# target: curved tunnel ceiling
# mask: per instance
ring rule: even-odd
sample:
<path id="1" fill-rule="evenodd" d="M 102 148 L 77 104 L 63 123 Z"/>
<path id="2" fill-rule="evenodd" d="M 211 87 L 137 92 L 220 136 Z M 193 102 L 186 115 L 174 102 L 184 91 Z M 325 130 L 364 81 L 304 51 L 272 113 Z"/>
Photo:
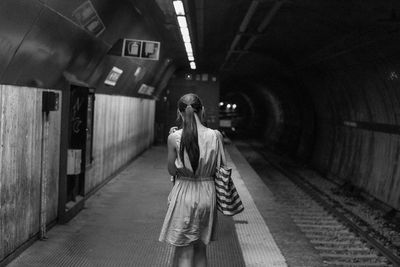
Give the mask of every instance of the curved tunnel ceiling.
<path id="1" fill-rule="evenodd" d="M 335 1 L 253 0 L 206 0 L 190 1 L 184 0 L 185 5 L 189 12 L 189 20 L 195 45 L 194 49 L 198 68 L 201 71 L 218 73 L 227 76 L 237 74 L 252 74 L 254 69 L 266 68 L 265 61 L 253 59 L 261 55 L 271 58 L 290 69 L 296 70 L 321 58 L 323 50 L 333 46 L 338 42 L 350 39 L 354 42 L 362 42 L 366 35 L 373 36 L 381 31 L 391 30 L 400 24 L 400 2 L 393 0 L 384 1 L 364 0 Z M 166 23 L 172 25 L 176 24 L 171 1 L 167 0 L 156 0 L 166 16 Z M 185 62 L 182 67 L 187 67 Z"/>

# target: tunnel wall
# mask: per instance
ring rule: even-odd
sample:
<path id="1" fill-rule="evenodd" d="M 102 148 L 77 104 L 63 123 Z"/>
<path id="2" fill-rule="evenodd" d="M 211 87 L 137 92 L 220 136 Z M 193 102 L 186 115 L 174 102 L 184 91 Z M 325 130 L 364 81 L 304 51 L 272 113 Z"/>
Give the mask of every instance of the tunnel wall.
<path id="1" fill-rule="evenodd" d="M 264 109 L 267 109 L 262 113 L 262 108 L 258 108 L 258 112 L 263 120 L 264 128 L 262 128 L 265 145 L 274 150 L 282 152 L 286 154 L 300 158 L 308 158 L 310 153 L 308 149 L 313 130 L 313 118 L 312 113 L 307 112 L 304 108 L 305 104 L 304 97 L 301 93 L 301 88 L 290 83 L 290 78 L 281 78 L 281 79 L 265 81 L 263 86 L 256 87 L 260 92 L 259 100 L 263 99 Z M 308 123 L 307 128 L 305 123 Z"/>
<path id="2" fill-rule="evenodd" d="M 46 88 L 62 89 L 65 81 L 87 87 L 96 88 L 97 92 L 104 94 L 121 95 L 150 98 L 148 95 L 139 94 L 138 90 L 142 84 L 157 87 L 165 74 L 165 69 L 172 64 L 176 47 L 171 47 L 169 43 L 172 37 L 163 24 L 159 22 L 162 12 L 154 1 L 140 0 L 136 1 L 124 0 L 119 1 L 103 0 L 95 0 L 91 1 L 95 11 L 106 29 L 99 33 L 87 31 L 79 22 L 74 14 L 87 1 L 83 0 L 70 1 L 58 0 L 1 0 L 0 8 L 0 83 L 13 85 Z M 161 42 L 160 55 L 159 60 L 145 60 L 137 58 L 121 57 L 122 44 L 117 54 L 109 51 L 118 43 L 121 38 L 157 41 Z M 115 86 L 107 86 L 104 82 L 113 67 L 120 68 L 123 72 Z"/>
<path id="3" fill-rule="evenodd" d="M 42 109 L 42 90 L 40 89 L 0 85 L 0 205 L 0 260 L 10 253 L 39 231 L 39 224 L 41 184 L 41 171 L 43 165 L 43 174 L 47 180 L 45 193 L 46 203 L 45 209 L 47 223 L 54 221 L 57 217 L 59 174 L 60 137 L 61 111 L 54 111 L 49 113 L 48 136 L 44 135 L 42 128 L 44 124 Z M 41 152 L 45 141 L 45 149 Z"/>
<path id="4" fill-rule="evenodd" d="M 93 153 L 94 161 L 87 171 L 86 176 L 85 192 L 89 192 L 115 173 L 152 144 L 154 137 L 154 125 L 155 101 L 143 99 L 118 96 L 113 96 L 97 94 L 95 104 L 94 127 Z"/>
<path id="5" fill-rule="evenodd" d="M 320 60 L 302 72 L 303 79 L 313 98 L 317 115 L 315 148 L 312 159 L 312 165 L 332 178 L 350 182 L 384 203 L 400 211 L 400 171 L 399 167 L 400 155 L 400 96 L 399 88 L 400 84 L 400 55 L 398 46 L 399 38 L 393 34 L 384 35 L 378 33 L 374 39 L 364 39 L 364 43 L 358 44 L 340 43 L 335 45 L 336 51 L 324 51 L 325 56 L 319 56 Z"/>
<path id="6" fill-rule="evenodd" d="M 222 100 L 238 104 L 238 109 L 235 121 L 235 133 L 229 132 L 232 137 L 249 138 L 254 138 L 262 140 L 264 146 L 276 152 L 300 159 L 304 162 L 308 161 L 312 154 L 312 147 L 314 140 L 314 111 L 313 104 L 305 90 L 304 85 L 300 83 L 292 76 L 272 75 L 263 75 L 268 78 L 241 77 L 225 79 L 222 83 Z"/>

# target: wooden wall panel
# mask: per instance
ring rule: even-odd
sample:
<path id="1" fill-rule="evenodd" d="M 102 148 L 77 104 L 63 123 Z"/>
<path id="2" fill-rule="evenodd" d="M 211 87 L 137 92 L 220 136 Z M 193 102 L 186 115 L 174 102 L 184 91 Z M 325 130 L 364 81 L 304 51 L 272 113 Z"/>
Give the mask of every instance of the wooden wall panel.
<path id="1" fill-rule="evenodd" d="M 151 145 L 153 141 L 154 127 L 155 101 L 151 100 L 119 96 L 102 95 L 96 95 L 94 121 L 93 155 L 94 161 L 86 173 L 86 177 L 85 192 L 89 192 L 117 171 L 132 159 Z"/>
<path id="2" fill-rule="evenodd" d="M 40 189 L 42 158 L 42 127 L 43 123 L 42 102 L 42 90 L 9 86 L 0 86 L 1 103 L 0 124 L 0 224 L 0 260 L 5 257 L 39 231 Z M 57 215 L 58 185 L 59 139 L 60 112 L 55 112 L 50 115 L 49 133 L 47 147 L 49 161 L 46 166 L 46 173 L 48 173 L 49 184 L 47 188 L 47 221 L 55 220 Z"/>

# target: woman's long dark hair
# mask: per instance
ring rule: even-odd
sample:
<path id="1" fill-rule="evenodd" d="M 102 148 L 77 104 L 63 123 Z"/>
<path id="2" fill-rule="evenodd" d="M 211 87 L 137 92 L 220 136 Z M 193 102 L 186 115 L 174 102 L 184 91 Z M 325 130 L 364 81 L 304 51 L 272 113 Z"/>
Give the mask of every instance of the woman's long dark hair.
<path id="1" fill-rule="evenodd" d="M 197 125 L 195 117 L 195 112 L 197 114 L 200 120 L 202 120 L 202 113 L 203 107 L 202 103 L 200 99 L 197 95 L 193 94 L 186 94 L 179 99 L 178 104 L 178 109 L 182 115 L 183 119 L 182 124 L 182 133 L 180 145 L 180 149 L 179 154 L 183 164 L 185 167 L 184 158 L 184 152 L 186 149 L 194 174 L 198 168 L 199 156 L 199 149 L 198 138 Z"/>

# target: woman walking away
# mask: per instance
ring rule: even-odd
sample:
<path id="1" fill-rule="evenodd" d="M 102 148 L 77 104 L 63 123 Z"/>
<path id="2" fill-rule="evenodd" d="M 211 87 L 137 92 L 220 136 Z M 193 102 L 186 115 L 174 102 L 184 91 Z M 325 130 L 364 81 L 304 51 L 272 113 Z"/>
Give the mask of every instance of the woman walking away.
<path id="1" fill-rule="evenodd" d="M 216 170 L 218 157 L 225 159 L 224 151 L 222 145 L 222 136 L 219 131 L 208 128 L 203 125 L 204 109 L 201 101 L 196 94 L 185 94 L 178 102 L 178 115 L 182 120 L 182 130 L 171 129 L 168 139 L 168 172 L 176 177 L 175 183 L 169 196 L 169 205 L 160 236 L 159 240 L 174 245 L 176 248 L 173 262 L 173 266 L 184 267 L 202 267 L 207 266 L 206 246 L 215 239 L 216 223 L 217 219 L 214 177 Z"/>

